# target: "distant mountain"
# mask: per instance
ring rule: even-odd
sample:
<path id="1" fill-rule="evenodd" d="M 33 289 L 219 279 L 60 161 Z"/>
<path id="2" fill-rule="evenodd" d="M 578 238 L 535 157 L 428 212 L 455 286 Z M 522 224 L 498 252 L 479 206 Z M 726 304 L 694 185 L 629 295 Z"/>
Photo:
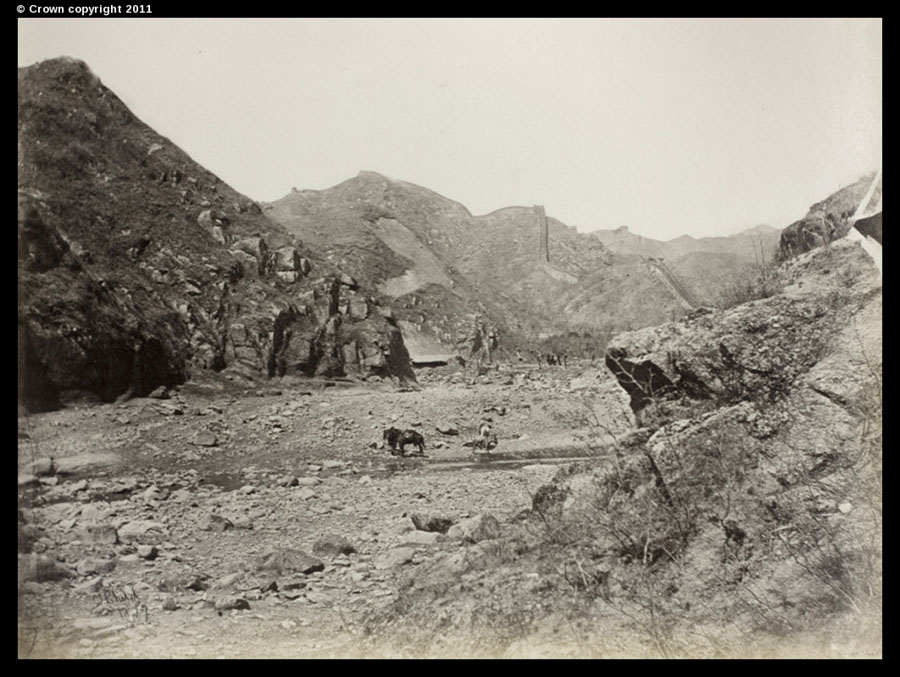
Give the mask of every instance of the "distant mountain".
<path id="1" fill-rule="evenodd" d="M 552 217 L 547 217 L 549 262 L 540 259 L 540 217 L 534 207 L 512 206 L 476 217 L 463 205 L 427 189 L 373 172 L 361 172 L 358 176 L 324 191 L 300 190 L 264 207 L 265 213 L 303 241 L 322 250 L 332 260 L 391 299 L 405 327 L 450 350 L 467 335 L 476 314 L 500 332 L 507 347 L 528 347 L 536 337 L 571 328 L 631 329 L 675 319 L 697 304 L 714 304 L 728 276 L 775 255 L 779 230 L 762 226 L 731 237 L 694 239 L 686 236 L 666 243 L 635 236 L 624 229 L 583 234 Z"/>
<path id="2" fill-rule="evenodd" d="M 424 188 L 372 172 L 362 172 L 356 177 L 323 191 L 298 190 L 264 207 L 265 213 L 303 241 L 320 248 L 336 263 L 388 296 L 404 325 L 446 349 L 454 349 L 467 337 L 476 315 L 501 335 L 501 350 L 534 346 L 537 337 L 576 323 L 599 327 L 617 323 L 619 300 L 635 287 L 640 265 L 628 260 L 626 268 L 635 267 L 634 277 L 615 268 L 615 257 L 599 240 L 582 234 L 551 217 L 547 218 L 549 262 L 539 260 L 540 218 L 533 207 L 510 207 L 477 217 L 459 203 Z M 642 326 L 669 319 L 682 305 L 672 298 L 663 282 L 651 276 L 643 282 L 641 307 L 623 325 Z M 577 301 L 581 283 L 599 277 L 607 282 L 587 313 Z M 563 299 L 576 301 L 570 308 Z"/>
<path id="3" fill-rule="evenodd" d="M 666 241 L 661 241 L 631 233 L 627 226 L 612 230 L 598 230 L 590 233 L 616 254 L 661 258 L 672 261 L 686 255 L 700 252 L 720 254 L 734 254 L 743 258 L 758 257 L 764 255 L 771 259 L 778 244 L 781 230 L 764 224 L 757 226 L 729 236 L 695 238 L 685 235 Z"/>
<path id="4" fill-rule="evenodd" d="M 80 61 L 61 57 L 18 70 L 18 283 L 19 399 L 33 408 L 55 407 L 72 392 L 87 392 L 106 401 L 127 393 L 145 395 L 157 386 L 181 383 L 196 369 L 234 369 L 265 376 L 302 375 L 376 374 L 414 380 L 399 328 L 388 307 L 381 306 L 351 278 L 265 216 L 257 204 L 232 189 L 142 122 Z"/>

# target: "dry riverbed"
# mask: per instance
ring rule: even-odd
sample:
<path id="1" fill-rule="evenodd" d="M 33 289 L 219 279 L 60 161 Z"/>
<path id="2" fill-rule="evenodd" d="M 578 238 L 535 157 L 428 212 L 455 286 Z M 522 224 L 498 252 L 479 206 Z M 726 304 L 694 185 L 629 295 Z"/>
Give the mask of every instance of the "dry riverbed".
<path id="1" fill-rule="evenodd" d="M 472 533 L 495 528 L 530 507 L 532 495 L 568 458 L 588 456 L 602 437 L 628 428 L 627 400 L 601 369 L 586 367 L 567 369 L 508 368 L 474 379 L 435 372 L 421 373 L 422 390 L 401 392 L 385 384 L 251 384 L 233 377 L 191 383 L 165 399 L 139 398 L 118 404 L 69 406 L 65 410 L 19 418 L 19 556 L 18 651 L 20 657 L 339 657 L 379 655 L 377 644 L 362 642 L 365 616 L 396 599 L 399 581 L 420 566 L 464 551 Z M 427 458 L 399 458 L 382 447 L 381 431 L 388 426 L 419 429 L 426 436 Z M 501 444 L 489 455 L 468 448 L 481 418 L 491 418 Z"/>

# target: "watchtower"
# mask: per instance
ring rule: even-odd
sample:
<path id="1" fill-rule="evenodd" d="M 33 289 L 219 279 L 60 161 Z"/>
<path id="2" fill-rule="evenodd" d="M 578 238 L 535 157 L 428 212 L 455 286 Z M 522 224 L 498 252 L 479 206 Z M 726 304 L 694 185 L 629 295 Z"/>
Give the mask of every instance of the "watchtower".
<path id="1" fill-rule="evenodd" d="M 543 262 L 549 262 L 549 242 L 548 223 L 543 205 L 535 205 L 533 208 L 538 220 L 540 235 L 539 256 L 539 260 Z"/>

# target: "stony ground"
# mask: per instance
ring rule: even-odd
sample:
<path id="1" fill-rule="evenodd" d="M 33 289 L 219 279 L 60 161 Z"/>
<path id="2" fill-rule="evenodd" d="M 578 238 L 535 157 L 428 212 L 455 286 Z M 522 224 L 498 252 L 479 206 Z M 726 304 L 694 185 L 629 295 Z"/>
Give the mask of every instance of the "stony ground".
<path id="1" fill-rule="evenodd" d="M 19 417 L 19 553 L 18 648 L 19 657 L 346 657 L 379 655 L 378 645 L 363 641 L 363 619 L 397 597 L 399 581 L 418 566 L 465 549 L 459 539 L 487 513 L 502 523 L 531 505 L 532 495 L 569 458 L 589 455 L 598 438 L 622 433 L 630 425 L 626 398 L 598 365 L 538 369 L 517 363 L 477 377 L 448 370 L 419 373 L 422 390 L 402 392 L 387 384 L 251 382 L 234 377 L 197 380 L 162 398 L 144 398 L 103 405 L 72 402 L 62 411 Z M 426 458 L 392 456 L 381 444 L 381 430 L 390 426 L 419 429 L 426 436 Z M 468 448 L 481 418 L 492 418 L 499 446 L 489 455 Z M 415 528 L 413 514 L 442 517 L 455 525 L 447 534 Z"/>

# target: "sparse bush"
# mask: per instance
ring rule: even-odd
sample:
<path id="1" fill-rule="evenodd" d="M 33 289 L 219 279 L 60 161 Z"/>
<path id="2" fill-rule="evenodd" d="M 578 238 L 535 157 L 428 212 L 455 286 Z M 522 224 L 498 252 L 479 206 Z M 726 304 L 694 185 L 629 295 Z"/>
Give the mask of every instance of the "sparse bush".
<path id="1" fill-rule="evenodd" d="M 754 243 L 755 262 L 744 275 L 725 288 L 720 294 L 717 306 L 722 309 L 728 309 L 752 301 L 772 297 L 782 292 L 784 285 L 780 278 L 778 261 L 767 258 L 761 238 L 759 243 Z"/>

